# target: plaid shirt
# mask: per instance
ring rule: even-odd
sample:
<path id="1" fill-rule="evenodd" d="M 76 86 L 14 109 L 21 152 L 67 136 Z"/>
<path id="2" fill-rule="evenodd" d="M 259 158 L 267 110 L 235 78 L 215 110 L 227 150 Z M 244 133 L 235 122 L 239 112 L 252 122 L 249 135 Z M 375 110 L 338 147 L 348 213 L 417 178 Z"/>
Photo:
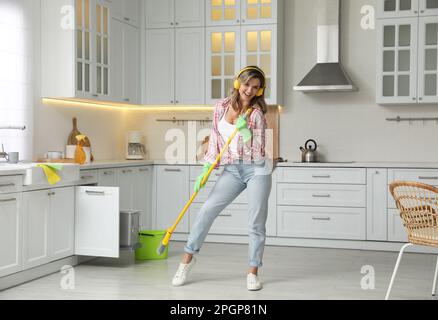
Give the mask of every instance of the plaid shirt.
<path id="1" fill-rule="evenodd" d="M 252 139 L 245 144 L 242 137 L 239 132 L 234 139 L 238 138 L 237 149 L 237 154 L 233 154 L 228 147 L 226 151 L 225 151 L 216 168 L 218 168 L 220 164 L 231 164 L 238 160 L 242 160 L 245 162 L 257 162 L 265 160 L 265 131 L 267 127 L 266 119 L 262 111 L 254 107 L 251 115 L 247 121 L 248 127 L 252 132 Z M 218 127 L 219 122 L 226 113 L 231 105 L 230 103 L 231 99 L 227 98 L 219 101 L 215 106 L 213 116 L 213 127 L 210 137 L 208 150 L 204 157 L 204 161 L 211 163 L 215 162 L 217 157 L 224 146 L 226 142 L 219 132 Z"/>

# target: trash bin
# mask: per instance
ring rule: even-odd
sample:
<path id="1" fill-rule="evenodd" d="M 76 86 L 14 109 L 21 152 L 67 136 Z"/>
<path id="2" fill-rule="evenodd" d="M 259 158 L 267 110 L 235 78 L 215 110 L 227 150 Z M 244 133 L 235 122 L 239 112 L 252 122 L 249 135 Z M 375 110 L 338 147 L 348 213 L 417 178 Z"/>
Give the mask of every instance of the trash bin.
<path id="1" fill-rule="evenodd" d="M 156 251 L 160 246 L 163 239 L 167 231 L 159 230 L 143 230 L 139 232 L 139 239 L 141 247 L 135 250 L 135 256 L 136 260 L 152 260 L 167 259 L 168 253 L 168 246 L 166 246 L 165 250 L 161 256 Z"/>

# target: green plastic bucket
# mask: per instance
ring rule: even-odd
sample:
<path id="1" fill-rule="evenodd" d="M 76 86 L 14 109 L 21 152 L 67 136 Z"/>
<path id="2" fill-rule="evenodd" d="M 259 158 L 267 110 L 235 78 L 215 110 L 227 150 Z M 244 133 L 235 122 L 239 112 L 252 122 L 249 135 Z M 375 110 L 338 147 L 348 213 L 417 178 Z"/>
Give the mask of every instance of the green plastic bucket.
<path id="1" fill-rule="evenodd" d="M 168 253 L 168 246 L 166 246 L 165 250 L 162 255 L 157 254 L 157 250 L 160 246 L 163 239 L 167 231 L 159 230 L 143 230 L 139 232 L 139 240 L 141 247 L 135 251 L 135 256 L 136 260 L 152 260 L 167 259 Z"/>

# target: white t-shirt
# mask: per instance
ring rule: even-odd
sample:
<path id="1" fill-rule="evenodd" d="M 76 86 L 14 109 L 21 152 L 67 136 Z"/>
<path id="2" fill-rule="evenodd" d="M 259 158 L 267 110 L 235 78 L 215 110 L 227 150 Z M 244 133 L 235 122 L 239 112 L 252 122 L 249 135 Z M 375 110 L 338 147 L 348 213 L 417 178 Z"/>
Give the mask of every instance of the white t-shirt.
<path id="1" fill-rule="evenodd" d="M 220 134 L 223 138 L 225 142 L 225 144 L 236 129 L 235 125 L 229 123 L 226 119 L 225 114 L 224 114 L 218 125 L 218 130 Z M 230 151 L 233 155 L 237 157 L 238 153 L 237 149 L 238 147 L 238 138 L 239 134 L 236 134 L 236 135 L 233 139 L 229 147 Z"/>

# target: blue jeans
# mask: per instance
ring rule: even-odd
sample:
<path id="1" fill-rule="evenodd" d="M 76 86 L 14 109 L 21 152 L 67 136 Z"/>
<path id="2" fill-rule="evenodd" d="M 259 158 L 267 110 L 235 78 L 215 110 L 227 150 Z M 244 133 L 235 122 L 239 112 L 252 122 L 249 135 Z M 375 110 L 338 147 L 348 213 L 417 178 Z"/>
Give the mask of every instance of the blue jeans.
<path id="1" fill-rule="evenodd" d="M 193 226 L 186 245 L 184 249 L 186 253 L 193 254 L 198 253 L 215 219 L 243 190 L 247 189 L 248 203 L 249 250 L 249 267 L 261 267 L 266 235 L 266 224 L 268 209 L 268 201 L 271 189 L 272 181 L 272 175 L 258 165 L 254 164 L 233 164 L 231 165 L 226 165 L 223 172 L 216 183 L 206 201 L 201 208 Z"/>

